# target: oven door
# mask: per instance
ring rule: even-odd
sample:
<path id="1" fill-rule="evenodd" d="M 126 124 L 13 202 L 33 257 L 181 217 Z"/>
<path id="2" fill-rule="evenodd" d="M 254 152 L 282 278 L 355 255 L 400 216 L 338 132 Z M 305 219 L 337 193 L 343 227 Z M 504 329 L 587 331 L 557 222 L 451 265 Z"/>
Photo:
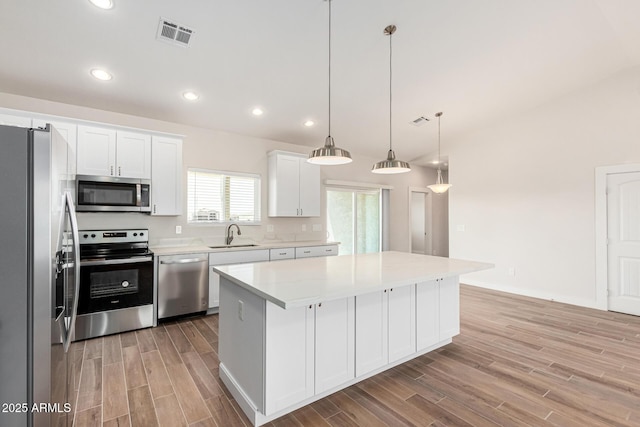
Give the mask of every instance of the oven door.
<path id="1" fill-rule="evenodd" d="M 153 304 L 153 260 L 152 256 L 134 258 L 92 261 L 81 261 L 80 268 L 80 291 L 78 309 L 79 315 Z"/>

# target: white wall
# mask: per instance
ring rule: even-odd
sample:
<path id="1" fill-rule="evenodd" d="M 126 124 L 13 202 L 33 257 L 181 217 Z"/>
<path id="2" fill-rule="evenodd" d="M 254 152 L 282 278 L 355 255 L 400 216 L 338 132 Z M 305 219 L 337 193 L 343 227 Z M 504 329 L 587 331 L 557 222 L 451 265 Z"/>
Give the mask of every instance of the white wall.
<path id="1" fill-rule="evenodd" d="M 500 123 L 457 139 L 448 146 L 452 188 L 450 192 L 450 256 L 495 263 L 495 269 L 462 277 L 463 282 L 586 306 L 596 306 L 595 276 L 594 187 L 594 169 L 598 166 L 640 162 L 640 67 L 622 72 L 610 78 L 515 117 L 506 118 Z M 508 275 L 509 268 L 514 268 L 515 276 Z"/>
<path id="2" fill-rule="evenodd" d="M 185 188 L 187 167 L 258 173 L 262 176 L 262 211 L 263 221 L 261 226 L 243 226 L 243 236 L 261 241 L 266 238 L 286 240 L 326 239 L 325 226 L 325 217 L 305 219 L 299 218 L 267 218 L 267 152 L 276 149 L 308 154 L 309 148 L 280 142 L 160 121 L 156 120 L 9 94 L 0 93 L 0 107 L 88 120 L 161 132 L 184 134 L 183 151 L 183 180 Z M 411 173 L 393 176 L 384 176 L 370 173 L 371 166 L 380 159 L 367 158 L 352 152 L 355 161 L 348 165 L 321 168 L 322 183 L 326 179 L 388 184 L 395 186 L 391 193 L 390 250 L 408 251 L 409 246 L 408 205 L 408 186 L 424 186 L 435 181 L 435 170 L 414 166 Z M 175 217 L 152 217 L 148 215 L 131 213 L 83 213 L 78 215 L 81 229 L 132 227 L 148 227 L 153 242 L 167 238 L 183 238 L 185 242 L 202 238 L 223 241 L 224 226 L 188 225 L 186 215 Z M 311 232 L 313 224 L 321 224 L 323 232 Z M 175 225 L 182 225 L 182 235 L 175 235 Z M 266 233 L 267 224 L 274 225 L 274 233 Z M 386 147 L 380 146 L 381 158 L 386 156 Z M 337 141 L 338 145 L 348 147 L 348 141 Z M 322 213 L 326 209 L 323 190 Z M 186 189 L 183 202 L 186 208 Z M 301 232 L 304 224 L 308 232 Z M 317 141 L 320 146 L 325 141 Z"/>

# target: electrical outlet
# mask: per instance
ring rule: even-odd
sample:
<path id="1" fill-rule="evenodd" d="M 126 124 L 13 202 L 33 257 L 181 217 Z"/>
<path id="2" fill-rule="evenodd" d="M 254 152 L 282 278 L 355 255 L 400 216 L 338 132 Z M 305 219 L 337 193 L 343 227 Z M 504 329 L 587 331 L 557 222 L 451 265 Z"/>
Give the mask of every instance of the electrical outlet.
<path id="1" fill-rule="evenodd" d="M 268 224 L 267 227 L 267 232 L 270 233 L 274 232 L 274 226 L 270 224 Z"/>
<path id="2" fill-rule="evenodd" d="M 238 303 L 238 315 L 240 320 L 243 321 L 244 319 L 244 302 L 241 300 L 239 300 Z"/>
<path id="3" fill-rule="evenodd" d="M 182 232 L 182 226 L 178 225 L 176 225 L 175 229 L 175 233 L 177 234 L 181 234 Z"/>
<path id="4" fill-rule="evenodd" d="M 305 232 L 306 230 L 307 232 L 307 228 L 306 224 L 302 224 L 301 229 L 301 231 Z"/>
<path id="5" fill-rule="evenodd" d="M 313 224 L 313 231 L 316 232 L 322 231 L 322 225 L 320 224 Z"/>

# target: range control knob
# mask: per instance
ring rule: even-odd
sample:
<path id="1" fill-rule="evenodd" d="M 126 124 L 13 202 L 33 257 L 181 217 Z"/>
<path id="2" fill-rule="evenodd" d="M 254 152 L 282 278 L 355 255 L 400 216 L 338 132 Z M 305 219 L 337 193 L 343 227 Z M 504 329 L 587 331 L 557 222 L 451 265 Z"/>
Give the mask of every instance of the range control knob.
<path id="1" fill-rule="evenodd" d="M 91 237 L 94 238 L 96 237 L 96 234 L 91 234 Z"/>
<path id="2" fill-rule="evenodd" d="M 126 280 L 124 280 L 123 282 L 122 280 L 121 286 L 125 288 L 129 286 L 130 283 Z"/>
<path id="3" fill-rule="evenodd" d="M 83 237 L 84 239 L 85 237 L 85 239 L 89 237 L 89 235 L 88 234 L 84 234 Z"/>
<path id="4" fill-rule="evenodd" d="M 144 232 L 143 234 L 141 231 L 140 236 L 144 236 Z"/>
<path id="5" fill-rule="evenodd" d="M 138 235 L 139 234 L 134 232 L 133 235 L 134 237 Z"/>

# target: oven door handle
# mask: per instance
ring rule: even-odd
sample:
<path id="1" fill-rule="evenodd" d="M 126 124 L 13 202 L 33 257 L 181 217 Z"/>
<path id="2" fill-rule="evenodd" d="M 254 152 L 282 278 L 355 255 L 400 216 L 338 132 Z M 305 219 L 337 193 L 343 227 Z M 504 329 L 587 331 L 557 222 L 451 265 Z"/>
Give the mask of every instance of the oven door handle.
<path id="1" fill-rule="evenodd" d="M 186 264 L 197 263 L 206 262 L 209 260 L 206 258 L 189 258 L 191 259 L 187 259 L 171 260 L 170 261 L 164 260 L 160 261 L 161 264 L 166 264 L 164 265 L 173 264 Z"/>
<path id="2" fill-rule="evenodd" d="M 124 259 L 105 260 L 89 261 L 81 261 L 80 265 L 83 266 L 110 265 L 125 264 L 129 264 L 145 262 L 152 261 L 152 256 L 146 256 L 144 257 L 139 257 Z"/>

